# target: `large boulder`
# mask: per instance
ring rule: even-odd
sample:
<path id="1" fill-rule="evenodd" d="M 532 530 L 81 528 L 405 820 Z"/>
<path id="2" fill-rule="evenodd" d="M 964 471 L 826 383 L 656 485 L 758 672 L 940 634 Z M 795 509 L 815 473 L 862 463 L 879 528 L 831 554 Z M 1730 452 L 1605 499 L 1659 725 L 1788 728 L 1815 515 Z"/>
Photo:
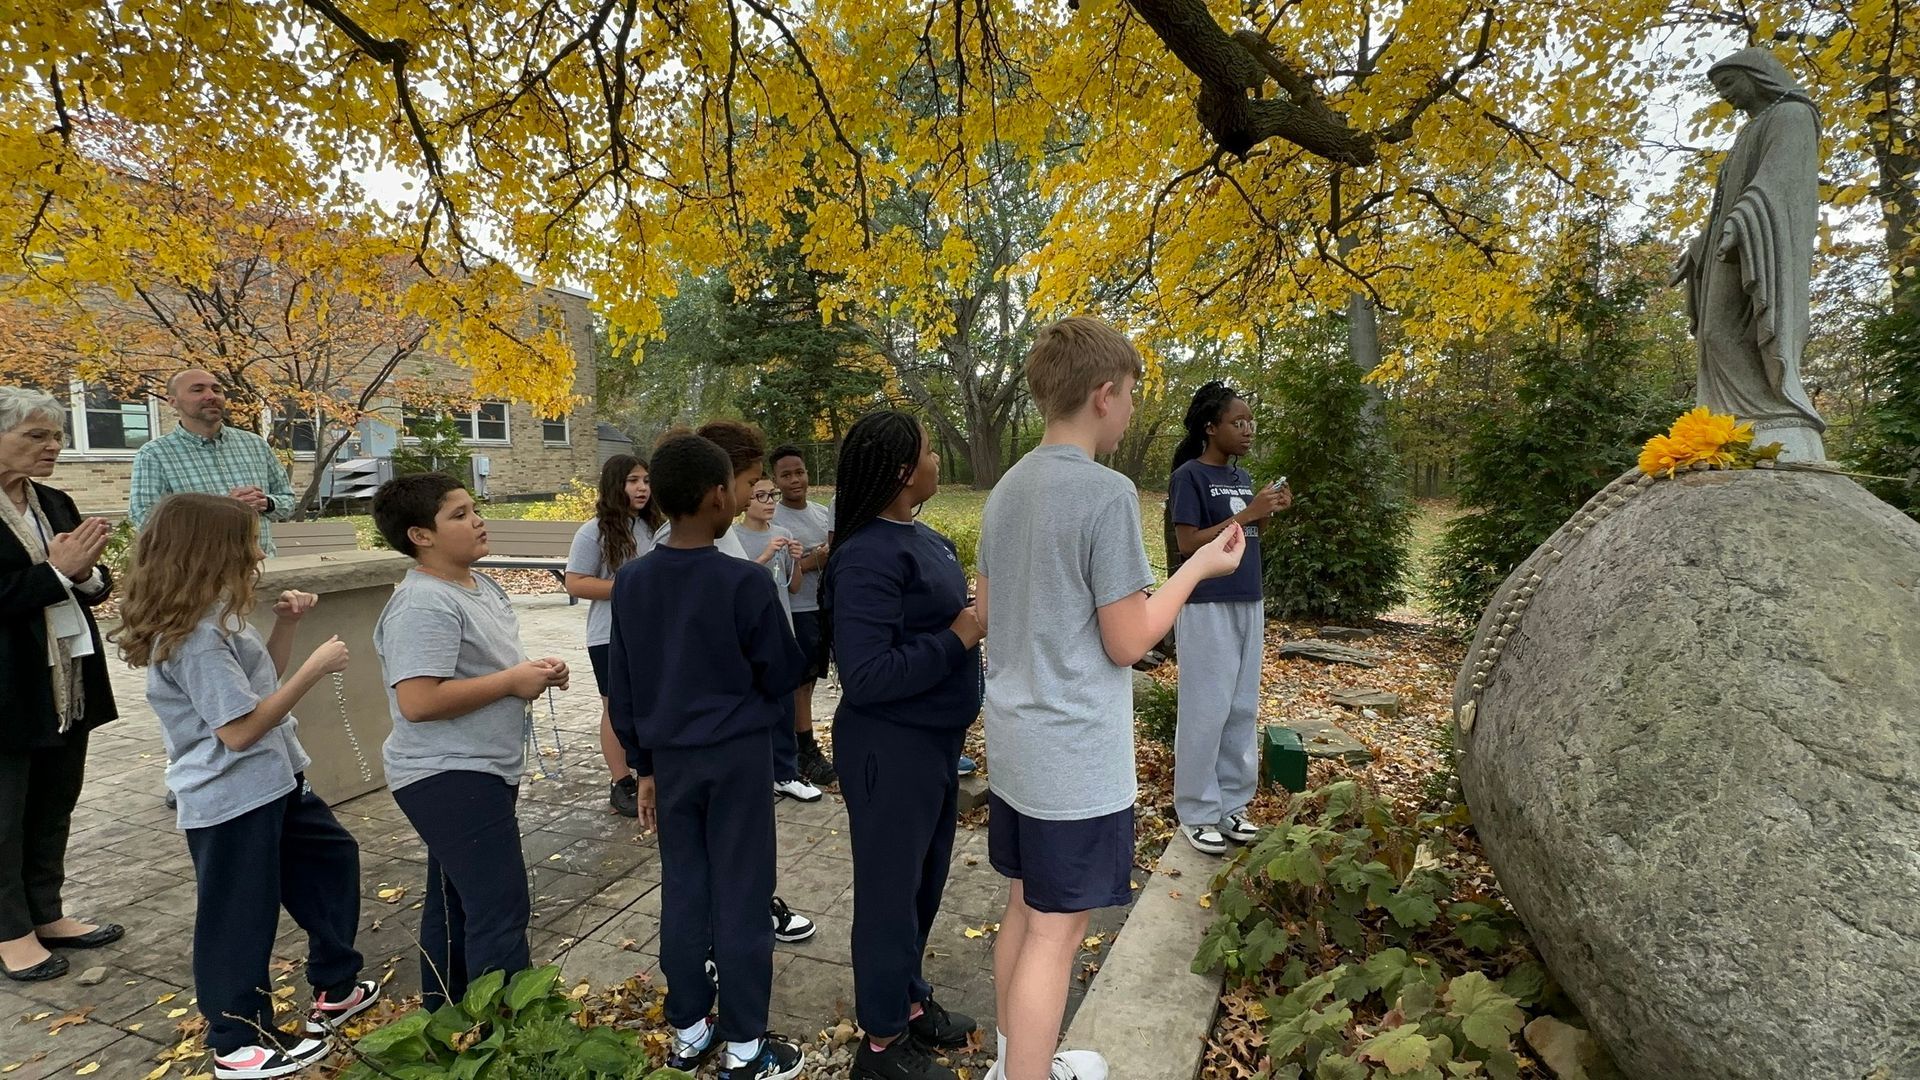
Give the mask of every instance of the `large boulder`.
<path id="1" fill-rule="evenodd" d="M 1625 1073 L 1640 1080 L 1787 1080 L 1920 1077 L 1920 661 L 1920 527 L 1841 476 L 1781 470 L 1695 473 L 1660 482 L 1622 477 L 1516 571 L 1483 619 L 1456 691 L 1460 779 L 1500 883 L 1552 969 Z"/>

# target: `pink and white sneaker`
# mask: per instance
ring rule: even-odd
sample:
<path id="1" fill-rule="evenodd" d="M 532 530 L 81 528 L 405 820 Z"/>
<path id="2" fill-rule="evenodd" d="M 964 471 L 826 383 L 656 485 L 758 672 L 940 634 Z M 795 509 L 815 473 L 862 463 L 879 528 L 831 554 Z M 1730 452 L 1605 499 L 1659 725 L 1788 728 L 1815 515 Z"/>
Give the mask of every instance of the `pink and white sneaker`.
<path id="1" fill-rule="evenodd" d="M 216 1080 L 265 1080 L 295 1074 L 328 1057 L 329 1049 L 325 1042 L 288 1033 L 275 1031 L 266 1043 L 241 1047 L 228 1053 L 215 1055 L 213 1073 Z"/>
<path id="2" fill-rule="evenodd" d="M 305 1022 L 304 1031 L 308 1037 L 318 1037 L 326 1035 L 348 1020 L 372 1007 L 381 997 L 380 985 L 376 980 L 364 979 L 355 983 L 352 992 L 337 1001 L 329 999 L 323 992 L 316 992 L 314 1002 Z"/>

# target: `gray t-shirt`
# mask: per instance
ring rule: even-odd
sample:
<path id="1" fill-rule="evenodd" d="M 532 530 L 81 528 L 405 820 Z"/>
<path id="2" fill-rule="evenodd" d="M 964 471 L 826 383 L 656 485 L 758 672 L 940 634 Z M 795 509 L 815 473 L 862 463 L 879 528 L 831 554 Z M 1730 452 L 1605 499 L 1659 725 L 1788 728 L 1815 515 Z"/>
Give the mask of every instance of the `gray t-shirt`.
<path id="1" fill-rule="evenodd" d="M 582 525 L 573 538 L 565 571 L 610 580 L 618 569 L 607 564 L 602 555 L 600 526 L 596 519 Z M 587 623 L 586 642 L 588 646 L 602 645 L 610 643 L 612 609 L 611 600 L 592 600 L 590 604 Z M 639 518 L 635 518 L 632 529 L 635 542 L 634 558 L 648 553 L 654 545 L 653 534 Z"/>
<path id="2" fill-rule="evenodd" d="M 165 780 L 177 799 L 177 823 L 182 830 L 218 825 L 288 795 L 297 785 L 296 775 L 311 763 L 296 736 L 297 722 L 291 714 L 246 750 L 233 750 L 219 740 L 215 730 L 248 714 L 279 687 L 279 679 L 263 640 L 252 626 L 241 622 L 236 632 L 224 633 L 210 614 L 165 660 L 148 667 L 147 696 L 159 721 L 169 761 Z"/>
<path id="3" fill-rule="evenodd" d="M 777 525 L 770 525 L 767 532 L 753 531 L 743 523 L 736 523 L 730 530 L 726 539 L 732 540 L 738 551 L 729 553 L 750 561 L 756 560 L 775 536 L 790 540 L 794 537 L 789 531 Z M 788 586 L 792 579 L 794 562 L 789 551 L 782 550 L 762 565 L 771 573 L 787 619 L 791 627 L 793 610 Z"/>
<path id="4" fill-rule="evenodd" d="M 473 590 L 415 569 L 396 586 L 375 628 L 374 643 L 382 662 L 393 727 L 382 754 L 390 790 L 448 771 L 473 771 L 496 775 L 516 785 L 524 768 L 524 743 L 530 705 L 511 694 L 456 718 L 415 723 L 401 716 L 394 686 L 405 679 L 425 676 L 460 679 L 488 676 L 527 660 L 520 638 L 517 618 L 503 589 L 489 577 L 475 571 Z"/>
<path id="5" fill-rule="evenodd" d="M 804 508 L 794 509 L 782 502 L 776 505 L 774 525 L 787 531 L 810 551 L 826 542 L 833 523 L 829 509 L 820 503 L 808 502 Z M 791 611 L 796 612 L 818 611 L 819 571 L 804 571 L 800 589 L 791 596 Z"/>
<path id="6" fill-rule="evenodd" d="M 1079 820 L 1113 813 L 1131 806 L 1136 796 L 1131 670 L 1110 661 L 1102 642 L 1096 611 L 1155 583 L 1143 546 L 1137 491 L 1126 477 L 1093 461 L 1078 447 L 1045 443 L 1022 458 L 994 487 L 985 510 L 977 558 L 979 574 L 989 579 L 989 630 L 984 724 L 994 792 L 1016 811 L 1039 820 Z"/>
<path id="7" fill-rule="evenodd" d="M 715 546 L 723 553 L 738 558 L 750 558 L 734 535 L 735 528 L 730 527 L 728 531 L 715 541 Z M 664 545 L 670 538 L 672 526 L 670 521 L 662 524 L 654 533 L 654 546 Z"/>

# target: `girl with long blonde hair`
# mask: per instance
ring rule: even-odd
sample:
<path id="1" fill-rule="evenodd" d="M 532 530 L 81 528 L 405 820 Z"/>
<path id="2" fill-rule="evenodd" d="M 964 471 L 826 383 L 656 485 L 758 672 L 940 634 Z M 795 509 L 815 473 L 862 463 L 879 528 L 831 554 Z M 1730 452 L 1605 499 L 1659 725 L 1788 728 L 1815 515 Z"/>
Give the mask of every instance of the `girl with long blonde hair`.
<path id="1" fill-rule="evenodd" d="M 361 979 L 362 958 L 353 945 L 360 917 L 358 845 L 304 780 L 309 759 L 297 738 L 293 706 L 323 678 L 345 671 L 349 653 L 337 637 L 327 639 L 297 668 L 287 672 L 296 626 L 318 601 L 311 592 L 283 591 L 273 605 L 274 626 L 265 640 L 246 618 L 254 606 L 260 554 L 258 515 L 235 499 L 183 492 L 158 503 L 134 547 L 122 606 L 123 626 L 112 636 L 126 661 L 148 669 L 147 697 L 161 725 L 169 762 L 167 776 L 195 868 L 198 890 L 192 965 L 217 1080 L 254 1080 L 291 1075 L 327 1056 L 326 1032 L 376 1002 L 379 982 Z M 284 1032 L 275 1025 L 269 965 L 282 906 L 309 935 L 307 976 L 315 995 L 302 1032 Z"/>

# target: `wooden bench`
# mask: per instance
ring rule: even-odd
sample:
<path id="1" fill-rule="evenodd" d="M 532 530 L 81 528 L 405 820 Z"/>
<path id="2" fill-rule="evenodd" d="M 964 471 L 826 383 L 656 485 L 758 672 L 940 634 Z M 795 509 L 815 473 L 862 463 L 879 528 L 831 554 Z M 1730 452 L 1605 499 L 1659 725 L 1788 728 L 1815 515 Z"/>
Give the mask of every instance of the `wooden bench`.
<path id="1" fill-rule="evenodd" d="M 490 518 L 487 522 L 488 543 L 492 553 L 475 564 L 482 569 L 531 569 L 548 571 L 564 585 L 566 563 L 573 537 L 582 523 L 568 522 Z M 569 604 L 577 603 L 577 598 L 569 596 Z"/>
<path id="2" fill-rule="evenodd" d="M 333 554 L 359 550 L 358 538 L 354 526 L 345 520 L 323 520 L 278 523 L 272 524 L 272 536 L 279 557 Z"/>

